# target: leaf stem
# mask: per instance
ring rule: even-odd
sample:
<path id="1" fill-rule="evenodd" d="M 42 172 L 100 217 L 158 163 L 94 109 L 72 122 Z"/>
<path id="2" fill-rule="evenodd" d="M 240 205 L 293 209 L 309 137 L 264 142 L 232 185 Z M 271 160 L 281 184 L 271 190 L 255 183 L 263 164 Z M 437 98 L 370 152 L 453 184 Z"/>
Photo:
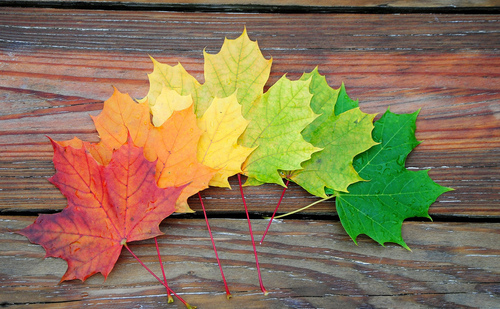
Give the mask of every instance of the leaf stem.
<path id="1" fill-rule="evenodd" d="M 264 240 L 264 239 L 267 234 L 272 222 L 279 207 L 282 201 L 289 184 L 290 180 L 287 179 L 285 186 L 285 187 L 282 192 L 281 196 L 273 213 L 273 215 L 272 215 L 265 231 L 260 242 L 261 245 Z"/>
<path id="2" fill-rule="evenodd" d="M 160 265 L 165 285 L 168 286 L 168 285 L 164 269 L 158 244 L 157 237 L 154 237 L 155 243 L 156 248 Z M 169 288 L 167 288 L 167 295 L 168 303 L 172 303 L 174 301 L 171 295 Z"/>
<path id="3" fill-rule="evenodd" d="M 265 288 L 263 284 L 258 258 L 257 252 L 254 239 L 251 223 L 246 202 L 243 191 L 243 188 L 241 180 L 241 176 L 242 175 L 238 174 L 238 178 L 240 191 L 245 210 L 247 218 L 249 228 L 249 232 L 251 237 L 252 244 L 254 252 L 256 264 L 261 291 L 267 296 L 268 292 Z"/>
<path id="4" fill-rule="evenodd" d="M 326 201 L 336 196 L 337 195 L 332 195 L 314 202 L 306 206 L 296 210 L 274 217 L 275 219 L 284 217 L 307 209 L 308 208 L 313 206 L 324 201 Z M 267 219 L 270 217 L 264 217 Z"/>
<path id="5" fill-rule="evenodd" d="M 213 248 L 215 255 L 220 271 L 225 286 L 226 294 L 226 298 L 229 299 L 232 297 L 227 284 L 220 261 L 211 230 L 207 216 L 205 207 L 200 193 L 198 191 L 198 195 L 203 211 L 207 227 L 213 247 Z"/>
<path id="6" fill-rule="evenodd" d="M 187 308 L 188 309 L 194 309 L 198 308 L 196 306 L 192 306 L 190 305 L 183 299 L 166 285 L 166 283 L 161 280 L 157 275 L 153 273 L 151 269 L 146 266 L 133 251 L 129 248 L 127 244 L 124 244 L 125 247 L 130 253 L 145 269 L 163 285 L 164 285 L 166 289 L 176 296 Z"/>

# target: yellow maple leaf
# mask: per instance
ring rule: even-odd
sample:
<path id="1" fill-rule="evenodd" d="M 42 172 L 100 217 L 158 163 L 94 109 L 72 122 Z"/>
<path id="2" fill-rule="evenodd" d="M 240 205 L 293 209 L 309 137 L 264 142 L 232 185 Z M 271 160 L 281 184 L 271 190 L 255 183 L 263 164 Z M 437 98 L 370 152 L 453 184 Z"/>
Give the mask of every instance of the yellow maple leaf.
<path id="1" fill-rule="evenodd" d="M 203 132 L 198 145 L 198 151 L 197 156 L 199 161 L 203 164 L 218 170 L 218 171 L 211 180 L 209 184 L 213 186 L 226 187 L 230 188 L 228 177 L 236 174 L 241 173 L 241 165 L 253 150 L 253 148 L 244 147 L 237 144 L 237 140 L 246 128 L 249 122 L 242 117 L 241 112 L 241 106 L 237 101 L 235 93 L 227 98 L 215 98 L 212 103 L 201 118 L 197 122 L 199 127 Z"/>
<path id="2" fill-rule="evenodd" d="M 174 111 L 179 111 L 185 109 L 189 107 L 193 104 L 193 100 L 190 94 L 184 96 L 179 94 L 177 91 L 167 88 L 169 87 L 164 86 L 161 92 L 157 98 L 155 104 L 150 106 L 151 112 L 153 115 L 152 121 L 155 127 L 159 127 L 171 116 Z"/>

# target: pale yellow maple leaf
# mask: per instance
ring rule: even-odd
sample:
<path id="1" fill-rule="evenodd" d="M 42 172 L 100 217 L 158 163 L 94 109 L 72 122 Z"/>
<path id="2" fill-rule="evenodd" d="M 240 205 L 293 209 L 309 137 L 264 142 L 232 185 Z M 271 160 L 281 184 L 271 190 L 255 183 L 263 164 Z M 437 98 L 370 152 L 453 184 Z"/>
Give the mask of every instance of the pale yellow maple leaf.
<path id="1" fill-rule="evenodd" d="M 201 163 L 218 171 L 211 180 L 209 184 L 213 186 L 226 187 L 230 188 L 228 177 L 241 173 L 241 166 L 253 149 L 241 146 L 237 144 L 237 140 L 246 128 L 249 122 L 242 117 L 241 112 L 241 107 L 236 98 L 236 92 L 228 97 L 224 98 L 215 98 L 202 117 L 197 120 L 198 126 L 203 132 L 199 141 L 197 155 L 198 159 Z"/>
<path id="2" fill-rule="evenodd" d="M 148 74 L 148 76 L 150 83 L 150 87 L 146 97 L 138 101 L 142 103 L 147 101 L 150 106 L 155 106 L 158 97 L 161 93 L 164 87 L 175 91 L 181 95 L 185 96 L 190 94 L 196 103 L 201 85 L 196 79 L 185 70 L 181 63 L 174 66 L 158 62 L 158 61 L 151 57 L 154 67 L 152 73 Z"/>
<path id="3" fill-rule="evenodd" d="M 176 91 L 164 86 L 161 92 L 157 98 L 155 104 L 150 106 L 151 112 L 153 116 L 152 121 L 155 127 L 159 127 L 171 116 L 174 111 L 179 111 L 185 109 L 189 107 L 193 104 L 193 100 L 191 94 L 185 95 L 181 95 Z"/>

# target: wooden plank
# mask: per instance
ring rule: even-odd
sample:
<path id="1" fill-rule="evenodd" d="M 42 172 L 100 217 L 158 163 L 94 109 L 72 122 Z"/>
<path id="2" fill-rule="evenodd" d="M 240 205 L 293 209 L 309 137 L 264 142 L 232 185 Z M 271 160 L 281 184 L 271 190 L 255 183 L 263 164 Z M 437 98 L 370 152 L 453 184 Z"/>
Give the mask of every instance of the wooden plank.
<path id="1" fill-rule="evenodd" d="M 168 218 L 160 227 L 168 235 L 158 238 L 170 286 L 191 304 L 204 308 L 321 308 L 341 307 L 346 308 L 374 307 L 409 308 L 496 308 L 500 302 L 499 270 L 500 254 L 500 224 L 411 222 L 404 224 L 403 233 L 411 251 L 389 244 L 384 248 L 365 238 L 360 238 L 358 247 L 347 236 L 338 221 L 311 221 L 285 220 L 273 226 L 265 242 L 258 248 L 265 286 L 271 293 L 267 296 L 260 294 L 246 220 L 211 219 L 211 223 L 225 273 L 234 297 L 227 302 L 204 220 Z M 77 281 L 58 283 L 66 267 L 64 260 L 51 258 L 43 260 L 45 250 L 12 231 L 26 227 L 35 217 L 0 217 L 0 278 L 1 282 L 0 297 L 2 306 L 44 308 L 79 308 L 92 305 L 101 308 L 163 307 L 166 302 L 165 291 L 127 252 L 123 252 L 116 266 L 105 282 L 100 274 L 92 276 L 84 283 Z M 131 249 L 157 274 L 161 274 L 153 241 L 148 240 L 130 244 Z M 268 221 L 254 219 L 253 224 L 256 234 L 260 235 Z M 183 308 L 177 301 L 168 308 Z"/>
<path id="2" fill-rule="evenodd" d="M 500 1 L 496 0 L 479 0 L 475 1 L 467 0 L 441 0 L 425 1 L 403 0 L 307 0 L 301 1 L 297 0 L 276 0 L 272 2 L 272 6 L 278 9 L 281 7 L 293 7 L 305 9 L 313 7 L 325 9 L 338 8 L 350 9 L 357 8 L 376 8 L 380 9 L 395 8 L 445 8 L 448 10 L 453 10 L 457 8 L 467 8 L 496 7 L 500 6 Z M 213 0 L 209 1 L 191 0 L 90 0 L 85 0 L 83 1 L 78 1 L 78 5 L 93 4 L 111 4 L 116 7 L 125 6 L 137 7 L 146 6 L 159 6 L 179 8 L 200 7 L 206 8 L 215 7 L 219 9 L 234 7 L 241 7 L 247 9 L 257 8 L 260 6 L 270 6 L 270 2 L 263 0 Z M 46 3 L 53 5 L 69 3 L 70 4 L 77 4 L 75 0 L 25 0 L 19 1 L 13 0 L 10 2 L 22 2 L 28 4 L 32 3 L 38 5 Z"/>
<path id="3" fill-rule="evenodd" d="M 351 96 L 359 99 L 362 111 L 381 114 L 390 106 L 393 112 L 412 112 L 421 108 L 416 136 L 424 142 L 409 156 L 407 167 L 416 170 L 433 168 L 429 175 L 439 183 L 457 189 L 442 196 L 430 209 L 433 216 L 500 217 L 499 151 L 500 147 L 500 85 L 499 20 L 495 15 L 391 15 L 281 14 L 231 14 L 97 11 L 12 8 L 0 11 L 0 201 L 0 212 L 34 212 L 60 210 L 66 205 L 64 199 L 46 179 L 53 174 L 50 144 L 45 135 L 61 140 L 76 136 L 89 141 L 98 141 L 89 114 L 98 114 L 104 100 L 112 94 L 111 84 L 139 99 L 147 93 L 148 85 L 146 74 L 153 69 L 147 54 L 172 65 L 180 61 L 198 80 L 203 81 L 203 48 L 212 53 L 218 52 L 224 37 L 235 38 L 240 34 L 245 24 L 252 39 L 257 39 L 266 57 L 273 57 L 273 68 L 268 87 L 286 72 L 290 78 L 298 78 L 302 72 L 312 70 L 316 65 L 334 88 L 344 81 Z M 212 188 L 203 192 L 209 210 L 215 212 L 241 212 L 238 191 Z M 266 185 L 246 189 L 250 210 L 258 212 L 269 212 L 273 210 L 281 191 L 279 186 Z M 282 206 L 282 211 L 289 211 L 317 200 L 296 186 L 292 186 Z M 334 202 L 328 202 L 311 209 L 311 213 L 335 215 Z M 193 209 L 200 210 L 197 199 L 190 199 Z"/>

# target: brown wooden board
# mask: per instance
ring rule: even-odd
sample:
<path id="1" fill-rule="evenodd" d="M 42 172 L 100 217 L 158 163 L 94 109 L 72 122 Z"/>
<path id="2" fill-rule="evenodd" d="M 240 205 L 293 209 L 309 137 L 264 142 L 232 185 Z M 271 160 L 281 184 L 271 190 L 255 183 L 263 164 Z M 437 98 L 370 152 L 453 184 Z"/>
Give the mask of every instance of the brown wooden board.
<path id="1" fill-rule="evenodd" d="M 1 6 L 0 15 L 0 215 L 0 306 L 14 308 L 166 308 L 166 291 L 125 249 L 107 280 L 96 274 L 83 283 L 79 281 L 59 282 L 67 267 L 62 259 L 44 258 L 44 249 L 14 232 L 34 222 L 37 212 L 55 212 L 65 207 L 65 198 L 47 180 L 54 172 L 51 147 L 46 135 L 60 141 L 75 136 L 88 141 L 99 141 L 89 115 L 98 115 L 103 103 L 112 93 L 112 86 L 141 99 L 148 91 L 147 73 L 153 71 L 149 55 L 172 66 L 179 62 L 202 83 L 203 79 L 203 49 L 212 54 L 219 50 L 225 37 L 237 38 L 245 25 L 251 39 L 257 39 L 265 57 L 274 59 L 268 88 L 284 74 L 293 79 L 317 66 L 333 88 L 344 82 L 351 97 L 358 98 L 363 112 L 382 114 L 389 106 L 392 112 L 405 113 L 420 109 L 417 125 L 417 138 L 424 141 L 411 153 L 405 165 L 411 170 L 431 169 L 430 176 L 438 183 L 456 189 L 441 196 L 429 211 L 435 220 L 404 222 L 402 235 L 412 252 L 390 243 L 383 247 L 366 237 L 358 236 L 358 246 L 350 239 L 335 216 L 334 201 L 319 204 L 297 219 L 280 220 L 273 224 L 264 243 L 258 247 L 264 282 L 270 294 L 265 296 L 260 292 L 252 248 L 236 179 L 231 179 L 233 190 L 211 188 L 202 192 L 220 257 L 234 298 L 227 300 L 204 219 L 170 216 L 159 226 L 166 235 L 158 239 L 170 286 L 190 303 L 201 308 L 496 308 L 500 306 L 500 222 L 500 50 L 500 21 L 497 15 L 415 14 L 249 14 L 18 8 Z M 257 241 L 268 223 L 260 216 L 273 210 L 283 189 L 275 184 L 245 188 Z M 157 274 L 161 273 L 152 239 L 129 244 L 131 249 Z M 295 185 L 289 187 L 280 211 L 291 211 L 317 200 Z M 278 1 L 275 5 L 332 6 L 329 1 Z M 453 1 L 454 6 L 498 7 L 497 1 Z M 411 1 L 388 1 L 386 6 L 418 5 Z M 381 3 L 348 1 L 351 6 L 377 6 Z M 422 3 L 422 7 L 449 5 L 445 0 Z M 136 5 L 156 3 L 124 0 L 111 3 Z M 202 209 L 196 198 L 188 200 L 195 210 Z M 49 5 L 66 2 L 67 8 L 78 3 L 55 0 Z M 168 308 L 185 308 L 178 300 Z M 248 2 L 233 2 L 229 5 L 244 5 Z"/>
<path id="2" fill-rule="evenodd" d="M 245 25 L 251 38 L 258 41 L 265 57 L 273 57 L 273 67 L 268 87 L 286 72 L 292 80 L 317 66 L 333 88 L 344 82 L 351 97 L 358 98 L 363 112 L 382 114 L 389 106 L 393 112 L 404 113 L 421 109 L 417 124 L 417 139 L 425 141 L 408 157 L 407 168 L 414 170 L 431 169 L 430 174 L 437 183 L 456 189 L 441 196 L 431 208 L 431 215 L 440 216 L 498 218 L 500 214 L 500 102 L 500 53 L 498 49 L 500 21 L 493 15 L 444 15 L 422 14 L 403 15 L 307 14 L 302 15 L 177 13 L 159 12 L 127 12 L 12 8 L 0 10 L 0 172 L 0 212 L 34 212 L 60 210 L 65 206 L 65 199 L 47 180 L 54 172 L 51 160 L 52 150 L 46 135 L 58 140 L 69 139 L 75 136 L 90 141 L 99 140 L 88 114 L 96 115 L 102 107 L 102 102 L 112 94 L 112 86 L 137 98 L 143 97 L 148 91 L 147 73 L 153 71 L 149 55 L 163 62 L 173 65 L 180 61 L 196 78 L 203 82 L 203 66 L 202 49 L 213 54 L 219 50 L 225 37 L 237 38 Z M 211 188 L 202 193 L 211 212 L 242 212 L 239 191 Z M 245 189 L 251 212 L 268 212 L 273 210 L 281 192 L 281 186 L 266 185 Z M 288 211 L 304 206 L 317 199 L 292 184 L 280 210 Z M 335 214 L 334 202 L 330 201 L 310 209 L 308 213 Z M 193 198 L 189 201 L 195 210 L 200 210 L 199 202 Z"/>
<path id="3" fill-rule="evenodd" d="M 318 12 L 331 11 L 342 11 L 377 10 L 381 12 L 399 10 L 432 10 L 438 9 L 450 11 L 460 11 L 464 9 L 491 9 L 500 7 L 500 1 L 496 0 L 435 0 L 431 1 L 399 0 L 305 0 L 301 1 L 297 0 L 275 0 L 271 2 L 263 0 L 213 0 L 209 1 L 191 0 L 85 0 L 77 2 L 73 0 L 8 0 L 5 2 L 10 3 L 41 6 L 45 5 L 65 7 L 70 6 L 84 6 L 96 8 L 102 7 L 119 9 L 128 8 L 167 8 L 181 10 L 231 10 L 235 11 L 264 10 L 276 12 L 281 12 L 285 10 L 292 11 L 309 11 L 313 10 Z"/>
<path id="4" fill-rule="evenodd" d="M 500 224 L 468 223 L 433 223 L 413 222 L 404 224 L 403 235 L 412 251 L 390 244 L 384 248 L 365 238 L 359 238 L 358 247 L 349 239 L 338 222 L 303 220 L 284 220 L 273 226 L 264 243 L 258 248 L 264 283 L 270 293 L 266 297 L 260 292 L 246 220 L 210 219 L 227 280 L 234 297 L 227 301 L 204 220 L 168 218 L 160 228 L 167 234 L 158 239 L 169 286 L 191 304 L 203 308 L 461 308 L 496 308 L 500 302 L 499 270 L 500 254 Z M 0 268 L 0 304 L 14 308 L 29 306 L 40 308 L 81 308 L 89 305 L 98 308 L 163 308 L 166 304 L 165 289 L 125 250 L 105 282 L 101 275 L 94 275 L 84 283 L 76 280 L 58 283 L 66 268 L 66 263 L 60 259 L 43 259 L 44 251 L 40 246 L 30 244 L 26 238 L 12 232 L 31 223 L 35 217 L 0 217 L 0 254 L 2 261 Z M 161 276 L 153 239 L 130 244 L 131 249 L 151 268 Z M 258 236 L 264 230 L 266 220 L 253 220 L 253 226 Z M 167 308 L 183 308 L 181 302 L 177 301 Z"/>

